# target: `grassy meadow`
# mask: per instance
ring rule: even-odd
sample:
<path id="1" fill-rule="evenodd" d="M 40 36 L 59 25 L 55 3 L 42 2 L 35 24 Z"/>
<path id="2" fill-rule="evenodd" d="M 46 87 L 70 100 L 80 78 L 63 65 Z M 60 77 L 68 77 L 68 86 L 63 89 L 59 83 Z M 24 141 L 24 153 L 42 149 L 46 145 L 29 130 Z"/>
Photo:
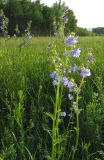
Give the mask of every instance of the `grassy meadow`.
<path id="1" fill-rule="evenodd" d="M 56 45 L 59 52 L 63 54 L 63 41 L 59 42 L 59 40 L 52 37 L 35 37 L 30 41 L 24 42 L 23 38 L 13 38 L 7 39 L 1 38 L 0 41 L 0 160 L 50 160 L 51 146 L 51 142 L 48 132 L 47 126 L 51 128 L 52 124 L 45 114 L 45 112 L 53 112 L 53 104 L 52 99 L 54 100 L 55 93 L 52 81 L 49 76 L 53 69 L 53 65 L 49 62 L 48 47 L 47 49 L 48 43 L 54 41 Z M 78 149 L 77 156 L 76 160 L 103 160 L 104 156 L 104 151 L 103 153 L 104 145 L 104 36 L 98 37 L 80 37 L 79 42 L 81 49 L 81 63 L 86 63 L 86 56 L 88 52 L 89 48 L 92 48 L 92 53 L 95 55 L 96 61 L 90 66 L 91 70 L 91 76 L 85 81 L 87 81 L 81 92 L 81 99 L 79 105 L 82 110 L 80 116 L 80 132 Z M 69 160 L 68 156 L 70 152 L 70 143 L 63 147 L 64 156 L 60 159 L 65 160 Z M 70 101 L 65 97 L 62 103 L 64 109 L 69 113 L 69 106 Z M 66 118 L 62 118 L 62 123 L 64 125 L 59 127 L 64 129 L 67 125 L 68 117 L 64 117 Z"/>

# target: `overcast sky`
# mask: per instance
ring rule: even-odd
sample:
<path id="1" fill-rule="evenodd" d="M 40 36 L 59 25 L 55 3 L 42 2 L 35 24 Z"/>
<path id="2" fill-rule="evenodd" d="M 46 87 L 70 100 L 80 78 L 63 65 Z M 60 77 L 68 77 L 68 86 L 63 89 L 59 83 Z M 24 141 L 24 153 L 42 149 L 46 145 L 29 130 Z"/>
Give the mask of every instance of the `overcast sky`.
<path id="1" fill-rule="evenodd" d="M 73 10 L 76 17 L 78 21 L 77 23 L 79 27 L 89 28 L 100 27 L 104 27 L 104 0 L 64 0 L 64 1 L 69 8 Z M 55 2 L 57 1 L 55 0 L 41 0 L 41 3 L 45 3 L 46 5 L 50 6 Z M 57 0 L 58 3 L 59 0 Z"/>

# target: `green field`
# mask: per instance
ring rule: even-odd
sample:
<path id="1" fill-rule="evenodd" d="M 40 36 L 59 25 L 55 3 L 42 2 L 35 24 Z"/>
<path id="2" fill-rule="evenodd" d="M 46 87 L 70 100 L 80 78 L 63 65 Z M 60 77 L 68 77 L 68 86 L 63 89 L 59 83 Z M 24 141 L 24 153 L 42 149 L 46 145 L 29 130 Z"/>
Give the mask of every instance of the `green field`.
<path id="1" fill-rule="evenodd" d="M 53 86 L 52 81 L 49 76 L 53 69 L 53 65 L 49 61 L 48 49 L 47 48 L 49 42 L 55 42 L 57 50 L 60 54 L 64 52 L 63 49 L 63 42 L 57 39 L 49 37 L 34 37 L 31 42 L 29 41 L 24 42 L 22 38 L 13 38 L 7 39 L 1 38 L 0 41 L 0 160 L 50 160 L 51 147 L 51 141 L 46 131 L 47 126 L 51 127 L 51 121 L 45 116 L 44 112 L 53 112 L 53 105 L 52 101 L 55 95 Z M 97 160 L 98 157 L 99 160 L 103 160 L 104 156 L 104 151 L 103 153 L 104 145 L 104 37 L 79 37 L 79 44 L 81 48 L 81 56 L 80 63 L 86 63 L 86 56 L 88 52 L 89 48 L 92 48 L 92 52 L 96 59 L 95 63 L 90 66 L 91 70 L 91 76 L 85 81 L 87 81 L 81 93 L 81 99 L 79 103 L 80 107 L 82 111 L 80 115 L 80 134 L 78 151 L 76 160 Z M 67 144 L 64 148 L 64 154 L 62 160 L 69 160 L 67 155 L 70 153 L 70 148 Z M 67 112 L 70 112 L 68 107 L 68 100 L 64 99 L 62 103 Z M 67 117 L 61 121 L 64 125 L 64 130 L 67 123 Z M 96 152 L 94 155 L 90 155 Z"/>

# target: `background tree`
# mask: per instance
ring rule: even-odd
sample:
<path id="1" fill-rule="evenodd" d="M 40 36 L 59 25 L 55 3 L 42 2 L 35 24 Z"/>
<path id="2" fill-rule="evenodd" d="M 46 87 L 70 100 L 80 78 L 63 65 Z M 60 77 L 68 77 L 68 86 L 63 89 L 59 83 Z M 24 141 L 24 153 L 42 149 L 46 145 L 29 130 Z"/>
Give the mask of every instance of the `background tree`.
<path id="1" fill-rule="evenodd" d="M 58 3 L 54 3 L 52 7 L 49 7 L 44 4 L 39 3 L 42 1 L 38 0 L 33 1 L 29 0 L 0 0 L 0 10 L 2 9 L 4 12 L 5 16 L 9 19 L 8 34 L 12 35 L 16 34 L 16 27 L 18 24 L 18 28 L 20 32 L 19 36 L 20 35 L 25 33 L 24 32 L 27 26 L 28 21 L 32 21 L 31 32 L 35 35 L 53 35 L 53 34 L 57 28 L 58 29 L 60 25 L 63 25 L 61 20 L 63 19 L 65 15 L 62 13 L 65 13 L 67 10 L 67 18 L 68 22 L 65 26 L 65 32 L 68 32 L 75 31 L 76 23 L 77 22 L 73 11 L 69 10 L 69 8 L 63 2 L 61 5 L 61 1 Z M 54 28 L 54 21 L 56 21 L 56 28 Z"/>
<path id="2" fill-rule="evenodd" d="M 65 33 L 72 32 L 74 31 L 75 32 L 77 25 L 77 21 L 73 11 L 69 9 L 68 10 L 67 15 L 68 21 L 65 26 Z"/>
<path id="3" fill-rule="evenodd" d="M 52 8 L 49 7 L 45 5 L 42 5 L 42 10 L 43 18 L 42 27 L 41 28 L 42 34 L 49 35 L 53 35 L 54 31 L 53 24 L 53 13 Z"/>
<path id="4" fill-rule="evenodd" d="M 99 35 L 104 35 L 104 27 L 96 27 L 98 28 L 94 28 L 93 27 L 92 32 Z"/>
<path id="5" fill-rule="evenodd" d="M 64 33 L 68 33 L 74 31 L 75 31 L 77 25 L 77 21 L 75 17 L 74 12 L 68 8 L 65 4 L 66 3 L 61 3 L 61 2 L 60 0 L 58 4 L 57 2 L 55 3 L 54 3 L 52 8 L 54 13 L 55 28 L 56 26 L 55 30 L 59 30 L 59 28 L 61 29 L 64 25 Z M 59 32 L 63 32 L 61 31 L 63 30 L 59 31 Z"/>
<path id="6" fill-rule="evenodd" d="M 87 30 L 86 28 L 76 27 L 75 31 L 77 35 L 82 36 L 93 36 L 96 35 L 92 32 Z"/>

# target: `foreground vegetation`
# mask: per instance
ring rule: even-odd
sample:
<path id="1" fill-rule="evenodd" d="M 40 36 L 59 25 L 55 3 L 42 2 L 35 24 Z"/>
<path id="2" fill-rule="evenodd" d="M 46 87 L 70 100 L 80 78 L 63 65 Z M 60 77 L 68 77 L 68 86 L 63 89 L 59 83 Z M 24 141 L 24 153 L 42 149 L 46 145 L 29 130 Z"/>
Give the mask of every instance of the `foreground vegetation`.
<path id="1" fill-rule="evenodd" d="M 55 93 L 54 92 L 54 88 L 52 84 L 52 81 L 49 76 L 54 66 L 49 62 L 48 43 L 54 41 L 59 49 L 60 54 L 63 54 L 63 43 L 58 39 L 47 37 L 37 37 L 27 41 L 23 38 L 0 39 L 0 105 L 1 103 L 0 112 L 0 156 L 1 160 L 14 160 L 18 159 L 22 160 L 41 160 L 50 159 L 51 145 L 51 141 L 48 133 L 49 131 L 47 126 L 51 128 L 52 123 L 47 117 L 45 113 L 48 112 L 53 112 L 53 104 L 52 99 L 54 100 Z M 103 160 L 104 156 L 104 151 L 103 153 L 104 145 L 104 79 L 104 59 L 103 61 L 104 53 L 104 37 L 83 37 L 85 38 L 80 38 L 79 42 L 81 47 L 81 63 L 87 62 L 85 57 L 87 53 L 91 51 L 95 55 L 96 59 L 95 63 L 91 65 L 91 77 L 88 78 L 86 83 L 81 93 L 81 98 L 79 106 L 82 110 L 80 116 L 80 133 L 79 142 L 76 160 L 92 160 L 96 159 Z M 68 156 L 70 152 L 70 143 L 63 148 L 64 153 L 63 160 L 69 160 Z M 70 110 L 68 106 L 70 106 L 69 102 L 67 98 L 65 98 L 62 103 L 64 109 L 70 114 Z M 68 116 L 62 118 L 62 126 L 60 126 L 60 129 L 66 129 L 68 120 Z M 72 141 L 74 141 L 74 137 L 72 137 Z M 65 92 L 66 96 L 67 94 L 66 90 Z M 70 132 L 71 130 L 67 131 Z"/>

